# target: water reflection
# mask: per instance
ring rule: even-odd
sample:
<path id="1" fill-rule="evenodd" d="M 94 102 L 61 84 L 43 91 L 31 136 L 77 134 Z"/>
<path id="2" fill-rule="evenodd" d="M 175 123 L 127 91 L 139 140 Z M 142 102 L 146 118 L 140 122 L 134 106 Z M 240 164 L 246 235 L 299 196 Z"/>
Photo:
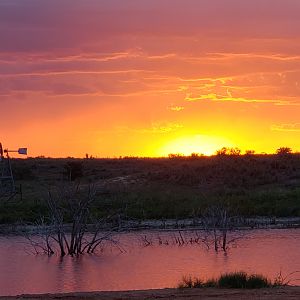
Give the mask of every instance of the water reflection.
<path id="1" fill-rule="evenodd" d="M 273 278 L 281 269 L 285 274 L 300 270 L 300 229 L 292 229 L 290 230 L 250 231 L 236 243 L 236 247 L 231 247 L 227 253 L 222 252 L 216 253 L 212 249 L 208 251 L 205 245 L 197 244 L 175 245 L 169 242 L 168 244 L 155 242 L 159 234 L 161 240 L 172 240 L 173 233 L 142 232 L 120 235 L 119 239 L 122 246 L 127 251 L 122 253 L 115 248 L 107 247 L 103 252 L 96 255 L 86 255 L 78 257 L 66 257 L 62 259 L 58 256 L 34 255 L 27 253 L 21 243 L 22 237 L 0 237 L 0 295 L 14 295 L 24 293 L 40 293 L 101 290 L 120 290 L 174 287 L 183 275 L 201 276 L 205 278 L 216 276 L 224 272 L 238 270 L 261 273 Z M 154 241 L 151 246 L 145 247 L 141 241 L 145 234 Z"/>

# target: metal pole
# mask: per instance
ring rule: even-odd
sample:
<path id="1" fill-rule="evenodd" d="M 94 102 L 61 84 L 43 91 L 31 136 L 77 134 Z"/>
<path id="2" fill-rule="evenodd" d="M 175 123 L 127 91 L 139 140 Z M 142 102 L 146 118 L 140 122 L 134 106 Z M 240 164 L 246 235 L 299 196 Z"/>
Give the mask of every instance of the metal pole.
<path id="1" fill-rule="evenodd" d="M 15 185 L 13 175 L 11 164 L 10 158 L 7 152 L 8 166 L 9 164 L 9 171 L 11 179 L 12 187 L 12 192 L 15 192 Z"/>

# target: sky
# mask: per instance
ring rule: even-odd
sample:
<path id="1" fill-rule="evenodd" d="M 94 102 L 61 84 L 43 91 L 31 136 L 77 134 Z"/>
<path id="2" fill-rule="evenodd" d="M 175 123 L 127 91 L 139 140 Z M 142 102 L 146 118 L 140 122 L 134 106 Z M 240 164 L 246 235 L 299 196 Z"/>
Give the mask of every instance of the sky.
<path id="1" fill-rule="evenodd" d="M 223 146 L 272 153 L 281 146 L 291 147 L 295 152 L 300 150 L 300 0 L 94 0 L 0 0 L 0 141 L 8 148 L 28 147 L 30 156 L 44 155 L 54 157 L 82 157 L 86 154 L 100 157 L 137 156 L 165 156 L 171 153 L 181 153 L 187 155 L 194 152 L 210 155 Z"/>

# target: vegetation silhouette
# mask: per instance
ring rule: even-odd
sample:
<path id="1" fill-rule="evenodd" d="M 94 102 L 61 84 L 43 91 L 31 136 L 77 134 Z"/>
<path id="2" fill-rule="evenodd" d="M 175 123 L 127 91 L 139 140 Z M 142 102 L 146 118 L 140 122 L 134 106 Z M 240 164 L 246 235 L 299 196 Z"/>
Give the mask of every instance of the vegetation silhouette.
<path id="1" fill-rule="evenodd" d="M 270 280 L 264 276 L 259 274 L 248 274 L 244 272 L 234 272 L 230 273 L 221 274 L 217 279 L 213 278 L 207 280 L 203 280 L 197 277 L 193 278 L 190 276 L 186 277 L 186 276 L 182 278 L 181 282 L 178 284 L 178 288 L 182 289 L 183 288 L 204 288 L 211 287 L 222 288 L 245 289 L 249 289 L 268 288 L 276 286 L 279 286 L 278 282 L 274 281 L 274 283 Z"/>
<path id="2" fill-rule="evenodd" d="M 83 165 L 81 161 L 71 160 L 72 161 L 67 161 L 64 166 L 65 171 L 64 174 L 69 181 L 74 181 L 77 179 L 82 177 L 83 175 Z"/>
<path id="3" fill-rule="evenodd" d="M 227 155 L 236 156 L 241 155 L 241 151 L 242 152 L 239 148 L 230 148 L 225 147 L 221 148 L 222 149 L 216 151 L 216 155 L 221 156 Z"/>
<path id="4" fill-rule="evenodd" d="M 288 155 L 292 153 L 292 149 L 288 147 L 281 147 L 277 149 L 276 152 L 277 155 Z"/>
<path id="5" fill-rule="evenodd" d="M 221 200 L 227 203 L 228 207 L 237 209 L 236 213 L 245 217 L 256 216 L 266 216 L 271 218 L 289 216 L 300 216 L 300 154 L 289 151 L 287 155 L 275 154 L 256 154 L 252 152 L 243 154 L 236 150 L 232 151 L 225 150 L 222 155 L 206 156 L 194 154 L 190 156 L 182 156 L 176 155 L 169 158 L 132 158 L 100 159 L 58 159 L 44 158 L 12 159 L 13 170 L 16 175 L 16 185 L 22 184 L 23 190 L 23 200 L 17 199 L 5 204 L 0 201 L 0 223 L 15 223 L 20 220 L 31 222 L 44 215 L 47 210 L 47 206 L 45 194 L 51 187 L 56 186 L 62 182 L 79 181 L 83 184 L 93 183 L 99 185 L 101 192 L 95 199 L 93 209 L 99 216 L 104 216 L 115 212 L 124 207 L 129 218 L 140 219 L 194 218 L 200 216 L 206 210 L 209 205 L 215 205 Z"/>
<path id="6" fill-rule="evenodd" d="M 33 235 L 25 233 L 24 235 L 33 247 L 36 254 L 43 253 L 50 255 L 57 253 L 62 257 L 66 255 L 72 256 L 87 253 L 92 254 L 101 246 L 106 242 L 117 244 L 112 238 L 113 232 L 119 229 L 119 225 L 115 227 L 111 215 L 104 218 L 100 218 L 93 214 L 92 207 L 97 191 L 96 187 L 91 185 L 87 187 L 81 186 L 77 184 L 64 184 L 48 193 L 47 202 L 47 214 L 35 222 L 37 233 Z"/>

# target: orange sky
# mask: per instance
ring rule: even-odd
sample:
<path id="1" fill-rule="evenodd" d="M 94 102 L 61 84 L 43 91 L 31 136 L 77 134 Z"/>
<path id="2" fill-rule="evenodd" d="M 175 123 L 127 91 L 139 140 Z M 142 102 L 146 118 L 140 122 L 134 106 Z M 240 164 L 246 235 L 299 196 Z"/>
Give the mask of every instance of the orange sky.
<path id="1" fill-rule="evenodd" d="M 28 146 L 30 156 L 42 155 L 60 157 L 70 156 L 83 157 L 85 153 L 100 157 L 111 157 L 123 155 L 156 156 L 166 155 L 170 152 L 188 154 L 195 152 L 211 154 L 223 146 L 238 147 L 244 150 L 253 149 L 259 152 L 274 152 L 279 146 L 288 146 L 300 152 L 300 0 L 101 0 L 0 0 L 0 141 L 7 147 Z"/>

